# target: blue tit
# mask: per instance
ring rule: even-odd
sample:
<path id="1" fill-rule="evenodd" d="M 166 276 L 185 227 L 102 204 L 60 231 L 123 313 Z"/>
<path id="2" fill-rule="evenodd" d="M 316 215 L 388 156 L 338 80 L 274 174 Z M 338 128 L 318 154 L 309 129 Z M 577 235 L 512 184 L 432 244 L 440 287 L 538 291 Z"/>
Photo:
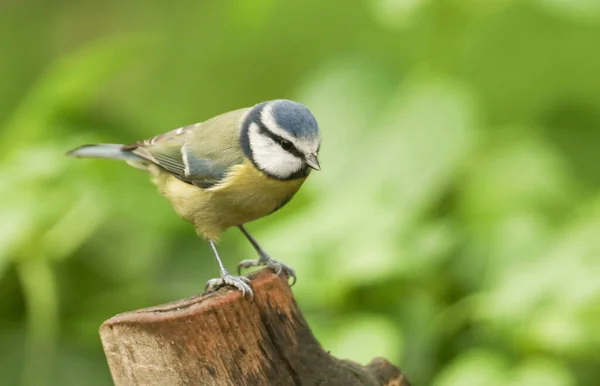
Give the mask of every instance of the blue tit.
<path id="1" fill-rule="evenodd" d="M 311 170 L 321 170 L 317 158 L 321 142 L 318 124 L 312 113 L 302 104 L 288 100 L 273 100 L 223 114 L 203 122 L 181 127 L 158 136 L 128 145 L 114 144 L 101 144 L 85 145 L 68 152 L 68 156 L 120 159 L 135 167 L 149 172 L 154 183 L 171 204 L 177 214 L 194 225 L 197 233 L 208 241 L 220 267 L 220 278 L 207 281 L 207 289 L 226 284 L 233 286 L 252 297 L 253 293 L 248 279 L 242 276 L 234 276 L 225 268 L 217 250 L 216 243 L 221 233 L 229 227 L 237 226 L 257 251 L 259 259 L 253 260 L 243 260 L 238 266 L 238 275 L 243 267 L 266 266 L 280 273 L 283 269 L 295 283 L 296 277 L 292 268 L 271 258 L 261 247 L 245 228 L 244 224 L 270 214 L 289 202 L 308 176 Z"/>

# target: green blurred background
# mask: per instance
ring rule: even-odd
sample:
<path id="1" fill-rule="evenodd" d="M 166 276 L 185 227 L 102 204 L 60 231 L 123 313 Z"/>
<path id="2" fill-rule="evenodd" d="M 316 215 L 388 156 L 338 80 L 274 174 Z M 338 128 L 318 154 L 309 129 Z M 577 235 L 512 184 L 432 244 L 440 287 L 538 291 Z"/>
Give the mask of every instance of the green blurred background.
<path id="1" fill-rule="evenodd" d="M 86 142 L 130 142 L 267 99 L 286 98 L 302 101 L 314 112 L 323 131 L 322 171 L 313 174 L 296 198 L 279 213 L 248 226 L 271 254 L 296 268 L 299 279 L 293 290 L 318 339 L 334 355 L 363 363 L 382 355 L 400 366 L 415 384 L 440 386 L 489 385 L 599 385 L 600 377 L 600 2 L 593 0 L 304 0 L 300 1 L 246 0 L 180 2 L 148 1 L 3 0 L 0 4 L 0 359 L 0 385 L 107 385 L 111 382 L 96 329 L 114 314 L 200 293 L 206 280 L 219 274 L 210 250 L 156 192 L 145 173 L 112 161 L 67 159 L 63 153 Z M 240 233 L 232 229 L 223 236 L 221 251 L 229 268 L 255 253 Z"/>

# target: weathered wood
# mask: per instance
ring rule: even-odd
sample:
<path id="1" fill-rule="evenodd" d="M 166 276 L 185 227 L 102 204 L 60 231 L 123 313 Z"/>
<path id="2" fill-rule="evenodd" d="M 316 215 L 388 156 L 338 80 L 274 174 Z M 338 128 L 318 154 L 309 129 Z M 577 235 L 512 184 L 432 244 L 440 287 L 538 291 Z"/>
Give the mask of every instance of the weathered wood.
<path id="1" fill-rule="evenodd" d="M 365 367 L 350 361 L 337 359 L 324 350 L 316 340 L 299 309 L 284 276 L 279 277 L 266 269 L 250 275 L 255 296 L 254 300 L 242 299 L 240 292 L 229 288 L 222 288 L 210 294 L 177 301 L 173 303 L 121 314 L 106 321 L 100 328 L 102 342 L 115 385 L 119 386 L 140 385 L 315 385 L 330 386 L 375 385 L 404 386 L 410 385 L 400 370 L 383 359 L 377 358 Z"/>

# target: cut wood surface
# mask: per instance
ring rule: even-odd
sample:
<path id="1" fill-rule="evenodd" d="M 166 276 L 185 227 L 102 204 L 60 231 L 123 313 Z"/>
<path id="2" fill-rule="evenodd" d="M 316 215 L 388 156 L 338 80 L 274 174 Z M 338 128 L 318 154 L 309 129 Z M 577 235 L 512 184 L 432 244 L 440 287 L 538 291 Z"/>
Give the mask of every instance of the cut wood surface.
<path id="1" fill-rule="evenodd" d="M 375 358 L 366 367 L 347 360 L 337 359 L 324 350 L 312 334 L 297 305 L 284 275 L 278 276 L 268 270 L 262 270 L 250 275 L 255 295 L 253 301 L 242 297 L 239 291 L 225 287 L 208 294 L 181 300 L 172 303 L 120 314 L 104 322 L 100 328 L 101 338 L 115 386 L 136 385 L 312 385 L 331 386 L 374 385 L 406 386 L 410 384 L 399 369 L 384 359 Z"/>

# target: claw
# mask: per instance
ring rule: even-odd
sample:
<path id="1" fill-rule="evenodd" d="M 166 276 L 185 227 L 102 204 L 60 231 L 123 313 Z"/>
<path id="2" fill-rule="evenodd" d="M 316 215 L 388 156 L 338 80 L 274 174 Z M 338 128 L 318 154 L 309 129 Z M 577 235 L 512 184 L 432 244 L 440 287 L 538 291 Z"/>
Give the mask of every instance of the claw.
<path id="1" fill-rule="evenodd" d="M 250 286 L 250 280 L 243 276 L 234 276 L 229 274 L 225 274 L 220 278 L 216 278 L 208 280 L 205 287 L 205 293 L 223 285 L 230 285 L 236 288 L 242 292 L 242 296 L 245 297 L 247 293 L 252 300 L 254 296 L 253 292 Z"/>
<path id="2" fill-rule="evenodd" d="M 241 269 L 260 266 L 264 266 L 271 269 L 275 271 L 276 275 L 280 275 L 283 270 L 286 273 L 288 277 L 292 279 L 291 287 L 296 283 L 297 278 L 294 269 L 289 266 L 272 259 L 267 256 L 266 258 L 264 257 L 255 260 L 251 259 L 244 260 L 239 263 L 237 268 L 238 270 L 238 274 L 241 274 Z"/>
<path id="3" fill-rule="evenodd" d="M 257 260 L 249 259 L 245 259 L 247 260 L 243 260 L 238 264 L 237 269 L 238 275 L 241 275 L 241 270 L 244 269 L 261 265 L 259 261 Z"/>

